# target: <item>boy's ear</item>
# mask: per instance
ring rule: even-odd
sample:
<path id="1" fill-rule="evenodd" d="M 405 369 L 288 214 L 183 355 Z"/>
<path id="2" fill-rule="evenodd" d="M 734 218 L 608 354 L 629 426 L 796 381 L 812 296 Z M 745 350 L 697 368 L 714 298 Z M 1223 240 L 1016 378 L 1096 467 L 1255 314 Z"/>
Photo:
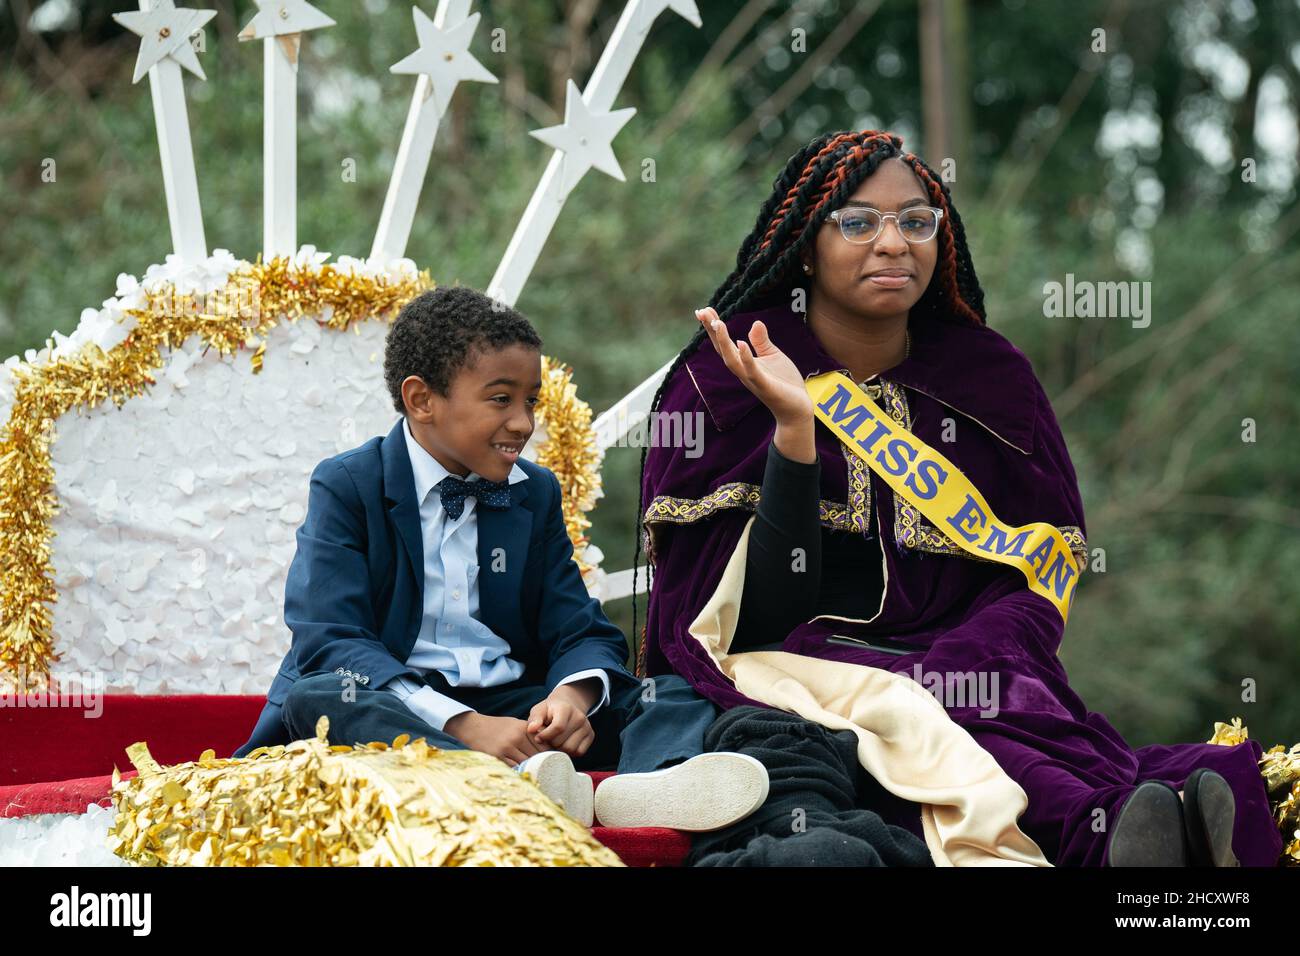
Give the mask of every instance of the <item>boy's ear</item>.
<path id="1" fill-rule="evenodd" d="M 413 417 L 418 421 L 422 421 L 435 412 L 435 401 L 440 397 L 419 376 L 409 375 L 402 383 L 401 390 L 408 417 Z"/>

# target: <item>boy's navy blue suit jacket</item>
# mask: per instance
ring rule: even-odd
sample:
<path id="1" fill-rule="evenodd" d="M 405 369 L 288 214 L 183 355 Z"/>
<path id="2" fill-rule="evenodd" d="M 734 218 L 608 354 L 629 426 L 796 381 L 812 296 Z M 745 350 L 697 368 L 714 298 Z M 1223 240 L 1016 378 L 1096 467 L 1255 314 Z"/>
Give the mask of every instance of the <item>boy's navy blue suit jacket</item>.
<path id="1" fill-rule="evenodd" d="M 251 737 L 235 754 L 241 757 L 257 747 L 291 742 L 280 715 L 290 686 L 301 677 L 330 672 L 352 677 L 359 685 L 378 689 L 399 673 L 420 681 L 419 674 L 404 663 L 413 648 L 423 616 L 424 561 L 422 532 L 411 464 L 400 417 L 390 433 L 320 463 L 311 475 L 307 516 L 297 532 L 297 550 L 287 575 L 284 619 L 292 634 L 292 645 L 280 666 Z M 598 600 L 589 595 L 578 568 L 563 518 L 560 486 L 551 471 L 521 457 L 517 462 L 529 479 L 510 484 L 511 508 L 499 510 L 476 505 L 479 572 L 477 580 L 481 621 L 510 644 L 510 656 L 526 665 L 522 681 L 544 685 L 548 692 L 566 677 L 591 667 L 607 670 L 613 696 L 620 681 L 638 686 L 640 681 L 625 668 L 629 650 L 623 633 L 606 618 Z"/>

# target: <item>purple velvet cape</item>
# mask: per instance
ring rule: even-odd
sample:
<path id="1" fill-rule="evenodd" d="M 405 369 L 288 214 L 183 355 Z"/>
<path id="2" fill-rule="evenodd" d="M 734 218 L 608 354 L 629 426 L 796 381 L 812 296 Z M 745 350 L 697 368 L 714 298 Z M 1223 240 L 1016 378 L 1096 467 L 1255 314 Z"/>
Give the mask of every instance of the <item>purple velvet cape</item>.
<path id="1" fill-rule="evenodd" d="M 1228 778 L 1237 800 L 1234 847 L 1243 865 L 1275 866 L 1283 846 L 1257 765 L 1263 750 L 1253 739 L 1232 747 L 1202 743 L 1131 748 L 1101 714 L 1090 712 L 1070 687 L 1057 653 L 1065 626 L 1052 604 L 1029 590 L 1019 569 L 968 556 L 859 464 L 832 433 L 818 421 L 815 441 L 821 464 L 821 522 L 827 526 L 860 531 L 869 520 L 884 553 L 886 589 L 882 608 L 872 621 L 819 617 L 798 626 L 784 639 L 783 651 L 886 669 L 931 682 L 930 673 L 960 684 L 962 674 L 997 675 L 997 714 L 985 717 L 975 701 L 945 708 L 1023 788 L 1030 800 L 1020 826 L 1056 865 L 1102 865 L 1107 834 L 1092 832 L 1096 808 L 1111 822 L 1138 782 L 1161 778 L 1179 787 L 1196 766 L 1209 766 Z M 728 369 L 707 340 L 675 372 L 665 389 L 659 412 L 702 413 L 701 447 L 654 445 L 648 451 L 643 485 L 646 552 L 654 567 L 644 649 L 647 674 L 677 672 L 721 708 L 762 704 L 739 693 L 687 630 L 715 589 L 757 502 L 774 421 L 770 413 Z M 1077 478 L 1051 405 L 1026 356 L 993 328 L 913 320 L 911 354 L 877 378 L 885 390 L 876 404 L 905 420 L 915 436 L 944 453 L 976 485 L 998 517 L 1014 526 L 1040 520 L 1059 527 L 1078 556 L 1086 555 L 1086 527 Z M 732 316 L 726 324 L 732 340 L 745 339 L 754 320 L 763 319 L 773 340 L 806 377 L 841 367 L 788 304 Z M 901 656 L 826 642 L 832 633 L 884 644 L 892 638 L 927 649 Z M 946 422 L 955 423 L 954 441 L 942 440 Z"/>

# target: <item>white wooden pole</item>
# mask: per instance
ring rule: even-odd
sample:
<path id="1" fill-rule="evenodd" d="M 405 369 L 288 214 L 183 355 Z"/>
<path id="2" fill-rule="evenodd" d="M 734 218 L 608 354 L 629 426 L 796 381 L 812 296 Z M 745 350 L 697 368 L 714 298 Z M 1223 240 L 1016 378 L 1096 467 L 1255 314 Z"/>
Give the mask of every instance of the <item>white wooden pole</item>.
<path id="1" fill-rule="evenodd" d="M 633 569 L 629 568 L 622 571 L 607 574 L 601 592 L 601 600 L 602 604 L 615 600 L 632 596 Z M 653 581 L 653 568 L 647 564 L 640 570 L 637 591 L 638 596 L 650 592 Z"/>
<path id="2" fill-rule="evenodd" d="M 183 65 L 201 78 L 205 78 L 189 38 L 217 13 L 213 10 L 176 9 L 173 0 L 139 0 L 140 12 L 115 14 L 117 22 L 139 35 L 142 41 L 133 82 L 138 81 L 146 67 L 149 79 L 173 251 L 185 259 L 198 262 L 208 257 L 181 69 Z"/>
<path id="3" fill-rule="evenodd" d="M 280 255 L 291 257 L 297 253 L 296 224 L 296 197 L 297 71 L 277 38 L 263 39 L 264 60 L 264 216 L 263 249 L 265 261 Z"/>
<path id="4" fill-rule="evenodd" d="M 488 296 L 511 306 L 515 305 L 549 235 L 553 229 L 566 198 L 560 191 L 560 169 L 564 155 L 557 150 L 551 156 L 546 169 L 511 239 L 486 292 Z"/>
<path id="5" fill-rule="evenodd" d="M 648 415 L 654 395 L 675 360 L 674 356 L 621 400 L 597 417 L 593 423 L 598 445 L 602 453 L 619 442 L 637 422 Z M 633 573 L 631 568 L 607 574 L 602 587 L 602 603 L 632 596 Z M 649 592 L 652 581 L 651 568 L 647 565 L 639 581 L 638 594 Z"/>
<path id="6" fill-rule="evenodd" d="M 640 30 L 632 56 L 603 55 L 593 74 L 584 97 L 593 109 L 608 109 L 627 76 L 632 61 L 656 15 L 669 6 L 699 27 L 700 21 L 694 3 L 669 0 L 646 0 L 647 6 L 632 2 L 624 11 L 606 52 L 615 45 L 616 39 L 623 43 L 631 42 L 620 36 L 620 29 L 635 24 Z M 674 356 L 612 407 L 597 417 L 593 425 L 602 452 L 614 445 L 625 436 L 633 425 L 648 414 L 655 393 L 675 360 Z M 632 596 L 634 571 L 629 569 L 607 574 L 604 583 L 602 603 Z M 639 582 L 638 594 L 648 593 L 653 583 L 653 570 L 648 564 Z M 547 184 L 547 177 L 557 178 L 559 171 L 554 155 L 542 183 Z M 535 252 L 522 275 L 525 280 L 536 259 Z M 497 276 L 505 279 L 502 274 L 507 263 L 504 259 Z M 537 253 L 545 240 L 544 233 L 537 245 Z M 523 284 L 521 280 L 514 289 L 516 295 Z M 545 234 L 555 223 L 553 218 Z"/>
<path id="7" fill-rule="evenodd" d="M 408 242 L 444 108 L 460 78 L 472 78 L 487 82 L 497 82 L 486 70 L 472 68 L 477 64 L 464 48 L 454 54 L 467 60 L 466 68 L 439 75 L 438 83 L 445 85 L 442 96 L 435 95 L 435 83 L 429 73 L 419 72 L 383 208 L 371 250 L 371 257 L 386 261 L 404 256 Z M 440 31 L 454 31 L 469 19 L 470 0 L 440 0 L 432 24 Z M 406 72 L 421 65 L 418 58 L 423 51 L 419 51 L 393 67 L 393 72 Z M 409 60 L 414 64 L 411 68 L 403 67 Z M 417 30 L 420 23 L 417 10 Z"/>
<path id="8" fill-rule="evenodd" d="M 161 158 L 164 186 L 174 252 L 188 260 L 197 262 L 207 258 L 207 248 L 180 65 L 168 57 L 148 70 Z M 142 7 L 150 0 L 140 0 Z"/>
<path id="9" fill-rule="evenodd" d="M 551 156 L 546 169 L 522 217 L 487 290 L 488 295 L 508 305 L 514 306 L 557 220 L 568 194 L 562 176 L 565 153 L 557 149 Z M 699 26 L 699 16 L 693 0 L 629 0 L 625 7 L 582 95 L 582 101 L 591 113 L 609 112 L 647 36 L 655 15 L 670 6 Z"/>
<path id="10" fill-rule="evenodd" d="M 264 54 L 264 140 L 263 144 L 264 186 L 263 256 L 267 260 L 279 255 L 291 257 L 297 253 L 296 222 L 296 198 L 297 72 L 304 32 L 334 25 L 334 21 L 305 0 L 255 0 L 259 11 L 237 36 L 240 41 L 262 39 Z"/>
<path id="11" fill-rule="evenodd" d="M 676 357 L 674 356 L 622 399 L 598 416 L 593 423 L 593 428 L 599 447 L 602 452 L 615 445 L 624 438 L 635 424 L 649 412 L 653 397 Z"/>

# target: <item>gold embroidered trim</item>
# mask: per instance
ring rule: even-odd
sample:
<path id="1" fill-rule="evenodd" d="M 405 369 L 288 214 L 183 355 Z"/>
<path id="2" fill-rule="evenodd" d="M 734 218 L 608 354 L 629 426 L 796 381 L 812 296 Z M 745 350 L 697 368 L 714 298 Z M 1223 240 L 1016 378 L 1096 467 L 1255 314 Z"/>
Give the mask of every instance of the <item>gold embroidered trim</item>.
<path id="1" fill-rule="evenodd" d="M 738 507 L 755 512 L 761 498 L 761 485 L 743 482 L 731 482 L 722 485 L 699 500 L 659 495 L 648 506 L 643 517 L 645 550 L 650 554 L 651 537 L 648 530 L 649 523 L 658 521 L 684 524 L 702 520 L 724 509 Z M 841 441 L 841 450 L 847 460 L 848 476 L 848 502 L 844 504 L 823 499 L 819 499 L 819 521 L 821 525 L 839 531 L 855 531 L 866 536 L 870 531 L 870 517 L 872 510 L 872 478 L 869 466 Z M 906 421 L 907 410 L 901 387 L 884 381 L 885 406 L 897 421 Z M 873 399 L 880 400 L 882 393 L 881 385 L 866 386 Z"/>
<path id="2" fill-rule="evenodd" d="M 841 442 L 841 451 L 847 460 L 848 476 L 848 499 L 847 519 L 850 529 L 866 536 L 869 532 L 869 525 L 872 506 L 872 485 L 870 468 L 864 460 Z"/>
<path id="3" fill-rule="evenodd" d="M 855 531 L 869 537 L 873 502 L 873 486 L 871 469 L 865 460 L 851 449 L 845 442 L 841 441 L 840 446 L 847 463 L 848 509 L 849 530 Z M 908 415 L 907 406 L 900 387 L 882 379 L 879 384 L 866 384 L 864 388 L 873 401 L 883 401 L 886 410 L 896 422 L 906 423 Z"/>
<path id="4" fill-rule="evenodd" d="M 752 511 L 756 510 L 761 499 L 761 486 L 743 482 L 732 482 L 721 485 L 702 499 L 692 499 L 658 495 L 650 504 L 643 517 L 644 525 L 657 521 L 684 524 L 702 520 L 724 509 L 737 507 Z M 819 499 L 819 519 L 822 525 L 838 530 L 851 530 L 849 510 L 844 504 Z"/>

